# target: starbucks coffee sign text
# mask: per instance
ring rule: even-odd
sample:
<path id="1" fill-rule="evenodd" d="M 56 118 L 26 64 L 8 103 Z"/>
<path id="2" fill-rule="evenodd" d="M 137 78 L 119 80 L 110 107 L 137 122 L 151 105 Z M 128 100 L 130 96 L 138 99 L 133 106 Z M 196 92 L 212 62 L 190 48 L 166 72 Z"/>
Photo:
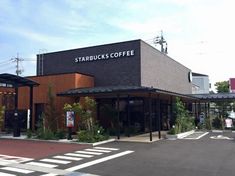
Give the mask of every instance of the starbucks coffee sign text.
<path id="1" fill-rule="evenodd" d="M 73 60 L 75 60 L 75 63 L 88 62 L 102 60 L 112 59 L 116 59 L 124 57 L 129 57 L 134 56 L 135 53 L 134 50 L 126 50 L 124 51 L 114 52 L 110 53 L 106 53 L 95 55 L 85 56 L 77 57 Z"/>

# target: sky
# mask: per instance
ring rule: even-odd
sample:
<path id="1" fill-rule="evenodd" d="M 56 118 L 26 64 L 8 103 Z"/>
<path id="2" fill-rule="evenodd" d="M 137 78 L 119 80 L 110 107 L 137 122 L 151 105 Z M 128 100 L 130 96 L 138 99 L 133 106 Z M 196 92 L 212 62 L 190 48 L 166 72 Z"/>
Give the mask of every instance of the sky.
<path id="1" fill-rule="evenodd" d="M 131 40 L 136 39 L 141 39 L 159 49 L 161 48 L 153 43 L 154 38 L 160 35 L 162 30 L 164 37 L 168 44 L 168 56 L 179 62 L 189 68 L 194 72 L 208 75 L 212 86 L 215 82 L 227 80 L 235 76 L 235 52 L 233 51 L 235 38 L 235 21 L 233 18 L 235 15 L 235 1 L 231 0 L 32 0 L 0 0 L 0 73 L 15 73 L 16 67 L 16 63 L 11 60 L 17 56 L 24 60 L 20 62 L 20 68 L 24 70 L 22 76 L 36 75 L 36 54 L 97 45 Z"/>

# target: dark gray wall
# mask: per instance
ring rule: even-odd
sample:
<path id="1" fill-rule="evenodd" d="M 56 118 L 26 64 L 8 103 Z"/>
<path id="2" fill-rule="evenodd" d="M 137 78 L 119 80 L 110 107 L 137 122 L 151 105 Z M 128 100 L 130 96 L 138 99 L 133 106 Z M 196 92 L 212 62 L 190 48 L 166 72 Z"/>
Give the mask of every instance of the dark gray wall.
<path id="1" fill-rule="evenodd" d="M 42 62 L 42 55 L 37 55 L 37 75 L 43 75 L 65 73 L 78 72 L 91 75 L 95 77 L 95 86 L 106 86 L 127 85 L 131 85 L 140 86 L 140 40 L 131 41 L 111 44 L 84 48 L 64 51 L 44 54 Z M 99 60 L 87 62 L 81 62 L 75 63 L 75 58 L 83 56 L 91 56 L 101 54 L 117 52 L 124 51 L 128 50 L 134 50 L 134 56 L 117 58 L 115 59 Z"/>
<path id="2" fill-rule="evenodd" d="M 190 69 L 157 50 L 151 46 L 142 41 L 141 42 L 141 85 L 143 86 L 152 87 L 160 89 L 179 93 L 186 94 L 191 94 L 192 92 L 192 83 L 190 83 L 188 78 L 188 74 L 190 71 Z"/>

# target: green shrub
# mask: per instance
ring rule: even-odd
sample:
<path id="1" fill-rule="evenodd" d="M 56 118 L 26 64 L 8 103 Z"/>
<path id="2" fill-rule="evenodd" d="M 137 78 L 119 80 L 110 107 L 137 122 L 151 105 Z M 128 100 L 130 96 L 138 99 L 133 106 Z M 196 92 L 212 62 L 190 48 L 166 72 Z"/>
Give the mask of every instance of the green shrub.
<path id="1" fill-rule="evenodd" d="M 78 141 L 81 142 L 86 142 L 91 143 L 95 142 L 95 140 L 92 133 L 90 131 L 82 130 L 78 132 Z"/>
<path id="2" fill-rule="evenodd" d="M 5 106 L 0 106 L 0 131 L 3 126 L 4 120 Z"/>
<path id="3" fill-rule="evenodd" d="M 26 133 L 27 137 L 28 138 L 32 138 L 33 133 L 32 132 L 29 128 Z"/>
<path id="4" fill-rule="evenodd" d="M 184 132 L 189 131 L 195 128 L 195 125 L 194 118 L 190 117 L 190 116 L 187 110 L 186 110 L 184 105 L 181 100 L 177 97 L 176 100 L 175 112 L 176 114 L 175 126 L 174 130 L 171 131 L 175 133 L 175 134 Z"/>
<path id="5" fill-rule="evenodd" d="M 100 126 L 97 124 L 96 123 L 93 127 L 93 129 L 89 131 L 90 130 L 81 130 L 77 133 L 78 141 L 81 142 L 86 142 L 91 143 L 100 141 L 105 140 L 109 138 L 109 136 L 104 133 L 104 129 Z"/>
<path id="6" fill-rule="evenodd" d="M 63 130 L 58 130 L 55 134 L 55 138 L 58 139 L 62 139 L 66 138 L 66 132 Z"/>
<path id="7" fill-rule="evenodd" d="M 175 128 L 171 128 L 167 133 L 172 135 L 176 134 L 176 132 Z"/>
<path id="8" fill-rule="evenodd" d="M 222 125 L 221 119 L 219 117 L 215 117 L 217 118 L 213 119 L 212 124 L 213 128 L 218 129 L 222 129 L 223 128 Z"/>
<path id="9" fill-rule="evenodd" d="M 52 140 L 59 139 L 61 134 L 60 134 L 61 132 L 60 131 L 56 132 L 54 132 L 50 129 L 49 128 L 45 128 L 44 122 L 45 123 L 43 116 L 39 119 L 39 121 L 37 125 L 38 128 L 36 132 L 36 138 L 46 140 Z"/>
<path id="10" fill-rule="evenodd" d="M 46 140 L 50 140 L 53 139 L 51 140 L 56 139 L 55 135 L 50 129 L 46 129 L 43 134 L 42 139 Z"/>
<path id="11" fill-rule="evenodd" d="M 212 129 L 211 124 L 211 122 L 210 117 L 206 117 L 208 118 L 205 118 L 205 129 L 210 130 Z"/>

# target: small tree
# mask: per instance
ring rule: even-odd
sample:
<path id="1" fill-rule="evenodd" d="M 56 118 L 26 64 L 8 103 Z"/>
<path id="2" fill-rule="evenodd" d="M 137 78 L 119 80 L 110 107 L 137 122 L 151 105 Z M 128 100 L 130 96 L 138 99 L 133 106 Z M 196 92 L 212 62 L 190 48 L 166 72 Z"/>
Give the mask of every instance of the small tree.
<path id="1" fill-rule="evenodd" d="M 48 130 L 52 131 L 53 132 L 57 132 L 57 131 L 59 127 L 58 114 L 56 110 L 55 103 L 55 96 L 52 91 L 52 87 L 51 84 L 48 88 L 48 102 L 46 106 L 45 113 L 45 124 Z"/>
<path id="2" fill-rule="evenodd" d="M 188 112 L 185 108 L 184 104 L 183 103 L 180 99 L 180 98 L 177 97 L 176 100 L 175 112 L 176 116 L 174 133 L 179 133 L 184 132 L 190 130 L 192 130 L 194 127 L 195 126 L 193 118 L 190 117 Z"/>
<path id="3" fill-rule="evenodd" d="M 64 109 L 65 111 L 69 111 L 71 110 L 75 112 L 80 118 L 80 128 L 85 130 L 92 131 L 95 123 L 94 116 L 95 116 L 96 104 L 95 100 L 91 99 L 93 98 L 85 97 L 84 102 L 82 103 L 75 103 L 71 105 L 70 104 L 66 104 L 64 105 Z"/>
<path id="4" fill-rule="evenodd" d="M 222 81 L 220 82 L 216 82 L 215 85 L 217 92 L 218 93 L 222 93 L 229 92 L 229 82 L 227 81 Z"/>
<path id="5" fill-rule="evenodd" d="M 104 134 L 104 129 L 96 123 L 95 118 L 96 107 L 96 103 L 94 99 L 87 97 L 86 96 L 84 100 L 82 103 L 66 104 L 64 106 L 64 111 L 74 111 L 79 117 L 80 118 L 78 136 L 78 140 L 82 142 L 94 142 L 106 139 L 108 139 L 108 136 Z"/>
<path id="6" fill-rule="evenodd" d="M 4 120 L 5 106 L 0 106 L 0 131 L 2 129 L 4 121 Z"/>
<path id="7" fill-rule="evenodd" d="M 216 104 L 216 107 L 219 111 L 219 115 L 218 119 L 219 118 L 221 122 L 220 125 L 221 123 L 221 128 L 224 129 L 224 120 L 228 115 L 227 111 L 227 107 L 231 106 L 230 105 L 230 102 L 225 100 L 225 101 L 218 102 L 214 103 Z M 220 82 L 216 82 L 215 85 L 217 92 L 218 93 L 228 93 L 229 91 L 229 82 L 227 81 L 222 81 Z"/>

